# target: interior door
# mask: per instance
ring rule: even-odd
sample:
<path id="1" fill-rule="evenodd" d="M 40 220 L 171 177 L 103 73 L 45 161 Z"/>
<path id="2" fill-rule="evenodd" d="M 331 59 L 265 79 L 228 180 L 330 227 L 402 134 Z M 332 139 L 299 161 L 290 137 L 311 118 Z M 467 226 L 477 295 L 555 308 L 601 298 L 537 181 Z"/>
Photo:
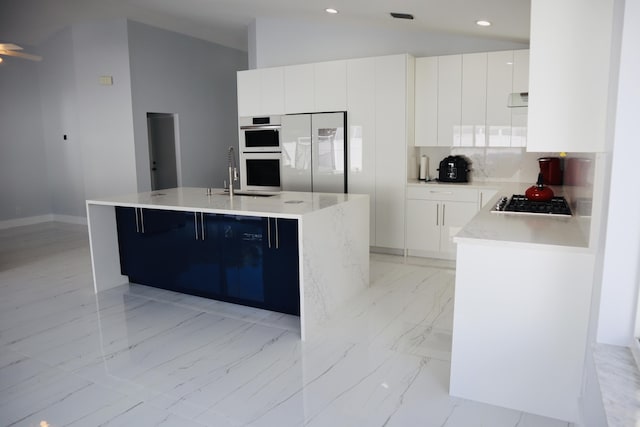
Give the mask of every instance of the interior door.
<path id="1" fill-rule="evenodd" d="M 178 186 L 177 173 L 177 164 L 174 115 L 165 113 L 147 113 L 148 138 L 151 181 L 151 187 L 152 191 L 169 188 L 174 188 Z"/>
<path id="2" fill-rule="evenodd" d="M 281 167 L 281 182 L 282 190 L 289 191 L 303 191 L 307 192 L 312 191 L 312 151 L 311 128 L 311 115 L 307 114 L 297 114 L 282 116 L 281 139 L 282 158 Z"/>
<path id="3" fill-rule="evenodd" d="M 323 113 L 313 114 L 311 123 L 312 131 L 312 187 L 314 192 L 346 193 L 346 140 L 345 117 L 346 113 L 342 112 L 335 113 Z"/>

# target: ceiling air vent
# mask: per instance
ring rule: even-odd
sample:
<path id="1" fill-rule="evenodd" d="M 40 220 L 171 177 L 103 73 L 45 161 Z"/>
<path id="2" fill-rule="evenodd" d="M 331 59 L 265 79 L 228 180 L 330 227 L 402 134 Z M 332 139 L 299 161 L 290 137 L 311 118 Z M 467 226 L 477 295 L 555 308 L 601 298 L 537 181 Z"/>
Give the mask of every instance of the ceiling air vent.
<path id="1" fill-rule="evenodd" d="M 401 13 L 391 12 L 390 14 L 393 18 L 400 19 L 413 20 L 414 18 L 415 17 L 411 14 L 405 13 Z"/>

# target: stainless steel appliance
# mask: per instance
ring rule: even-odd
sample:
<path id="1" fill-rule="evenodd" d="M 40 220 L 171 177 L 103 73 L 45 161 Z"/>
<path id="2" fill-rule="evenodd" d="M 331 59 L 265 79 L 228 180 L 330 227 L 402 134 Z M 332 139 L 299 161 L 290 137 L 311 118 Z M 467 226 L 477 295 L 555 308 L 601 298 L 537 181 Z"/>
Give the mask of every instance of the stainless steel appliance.
<path id="1" fill-rule="evenodd" d="M 492 210 L 494 212 L 509 214 L 532 214 L 547 215 L 572 216 L 571 210 L 568 203 L 564 197 L 553 197 L 549 200 L 545 201 L 531 200 L 524 195 L 513 195 L 510 199 L 505 196 L 500 198 Z"/>
<path id="2" fill-rule="evenodd" d="M 265 116 L 263 117 L 243 117 L 239 119 L 240 131 L 240 152 L 281 152 L 280 141 L 280 133 L 281 125 L 280 116 Z"/>
<path id="3" fill-rule="evenodd" d="M 281 179 L 282 189 L 289 191 L 304 191 L 342 193 L 347 193 L 347 159 L 346 112 L 333 112 L 329 113 L 294 114 L 282 116 L 281 140 L 282 152 Z"/>
<path id="4" fill-rule="evenodd" d="M 240 182 L 242 190 L 255 191 L 277 191 L 281 190 L 281 170 L 282 154 L 279 152 L 243 152 L 241 155 L 241 167 Z"/>
<path id="5" fill-rule="evenodd" d="M 240 150 L 240 185 L 242 191 L 281 191 L 281 166 L 282 162 L 281 139 L 281 116 L 266 116 L 264 117 L 244 117 L 239 119 L 240 129 L 240 136 L 239 140 Z"/>

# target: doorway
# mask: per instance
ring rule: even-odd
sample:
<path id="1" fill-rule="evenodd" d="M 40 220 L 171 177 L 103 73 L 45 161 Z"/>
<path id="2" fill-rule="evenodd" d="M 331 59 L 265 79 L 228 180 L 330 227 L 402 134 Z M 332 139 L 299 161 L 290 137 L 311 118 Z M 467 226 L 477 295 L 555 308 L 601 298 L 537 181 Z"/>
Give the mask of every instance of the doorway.
<path id="1" fill-rule="evenodd" d="M 180 185 L 179 179 L 180 171 L 178 136 L 178 127 L 177 114 L 167 113 L 147 113 L 148 142 L 149 148 L 149 165 L 152 191 L 177 187 Z"/>

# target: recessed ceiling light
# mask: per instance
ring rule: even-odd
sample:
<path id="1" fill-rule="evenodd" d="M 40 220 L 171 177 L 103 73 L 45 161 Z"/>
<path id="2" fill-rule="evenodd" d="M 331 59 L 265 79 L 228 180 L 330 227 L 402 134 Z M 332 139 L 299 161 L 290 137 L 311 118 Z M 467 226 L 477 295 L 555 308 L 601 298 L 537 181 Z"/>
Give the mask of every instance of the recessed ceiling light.
<path id="1" fill-rule="evenodd" d="M 325 11 L 330 14 L 337 14 L 338 12 L 338 10 L 334 8 L 326 8 Z"/>
<path id="2" fill-rule="evenodd" d="M 476 25 L 484 27 L 487 27 L 492 25 L 490 21 L 482 20 L 478 20 L 477 22 L 476 20 Z"/>

